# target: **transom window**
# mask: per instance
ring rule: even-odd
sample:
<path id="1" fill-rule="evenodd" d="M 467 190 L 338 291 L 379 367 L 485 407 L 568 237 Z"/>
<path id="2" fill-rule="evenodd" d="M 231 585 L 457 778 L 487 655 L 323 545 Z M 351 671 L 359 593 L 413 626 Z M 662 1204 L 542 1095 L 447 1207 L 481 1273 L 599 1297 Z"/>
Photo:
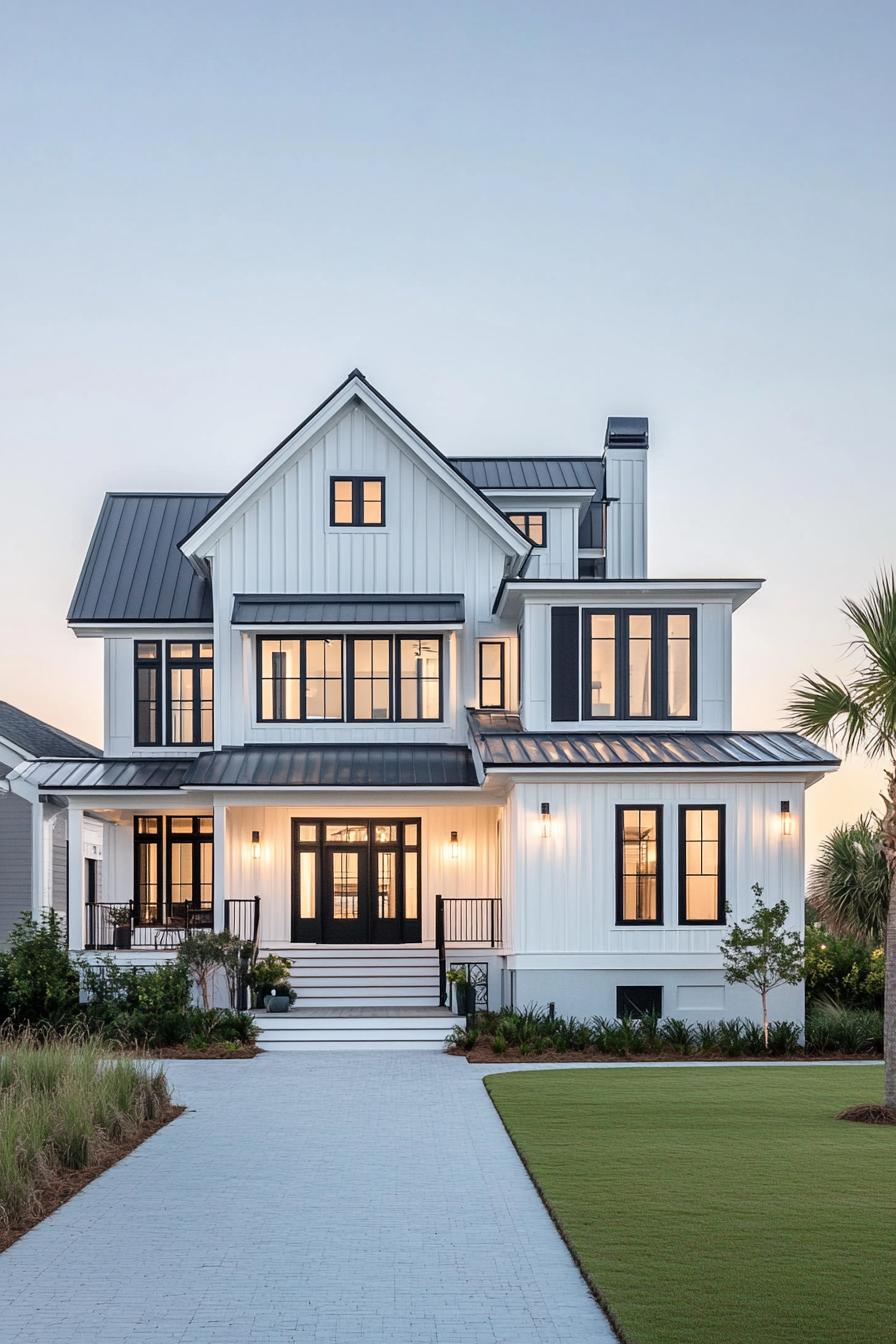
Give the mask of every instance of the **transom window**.
<path id="1" fill-rule="evenodd" d="M 505 644 L 501 641 L 480 641 L 479 646 L 479 705 L 481 709 L 506 709 L 505 684 Z"/>
<path id="2" fill-rule="evenodd" d="M 257 712 L 261 722 L 346 721 L 355 722 L 436 721 L 442 718 L 442 636 L 383 636 L 303 636 L 292 638 L 259 636 L 257 644 L 258 691 Z"/>
<path id="3" fill-rule="evenodd" d="M 723 924 L 725 920 L 724 861 L 724 806 L 705 807 L 688 805 L 679 808 L 679 922 L 693 924 Z"/>
<path id="4" fill-rule="evenodd" d="M 508 520 L 530 540 L 535 547 L 542 548 L 546 546 L 546 514 L 542 512 L 507 513 Z"/>
<path id="5" fill-rule="evenodd" d="M 617 923 L 658 924 L 662 922 L 662 811 L 660 807 L 618 806 L 616 811 L 617 887 Z"/>
<path id="6" fill-rule="evenodd" d="M 353 477 L 331 477 L 330 522 L 333 527 L 379 527 L 385 525 L 385 477 Z"/>
<path id="7" fill-rule="evenodd" d="M 696 693 L 695 611 L 587 610 L 583 614 L 584 687 L 582 717 L 588 719 L 683 719 L 695 717 Z"/>

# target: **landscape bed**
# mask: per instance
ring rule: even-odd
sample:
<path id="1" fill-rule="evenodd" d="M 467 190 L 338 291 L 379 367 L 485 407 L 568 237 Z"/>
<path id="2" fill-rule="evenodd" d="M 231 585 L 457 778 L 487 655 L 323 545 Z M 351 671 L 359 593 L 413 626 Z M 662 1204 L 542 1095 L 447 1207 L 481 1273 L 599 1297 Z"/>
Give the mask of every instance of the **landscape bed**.
<path id="1" fill-rule="evenodd" d="M 484 1080 L 501 1118 L 575 1257 L 623 1339 L 631 1344 L 746 1344 L 794 1344 L 823 1339 L 826 1344 L 891 1344 L 896 1308 L 896 1129 L 844 1124 L 834 1117 L 853 1103 L 880 1100 L 883 1071 L 877 1067 L 776 1067 L 521 1071 L 493 1075 Z"/>

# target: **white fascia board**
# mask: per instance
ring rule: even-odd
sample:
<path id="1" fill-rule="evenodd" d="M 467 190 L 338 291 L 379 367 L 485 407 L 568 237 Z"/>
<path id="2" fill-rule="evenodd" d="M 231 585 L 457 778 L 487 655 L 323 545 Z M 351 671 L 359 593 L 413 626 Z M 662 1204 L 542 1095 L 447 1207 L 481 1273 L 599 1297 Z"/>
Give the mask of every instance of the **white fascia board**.
<path id="1" fill-rule="evenodd" d="M 69 627 L 77 637 L 110 637 L 115 636 L 153 640 L 165 637 L 164 631 L 170 632 L 169 638 L 187 640 L 195 638 L 204 639 L 215 631 L 213 623 L 180 622 L 168 620 L 164 621 L 134 623 L 130 621 L 82 622 L 69 622 Z"/>
<path id="2" fill-rule="evenodd" d="M 25 751 L 11 739 L 0 736 L 0 764 L 13 768 L 36 759 L 33 755 Z"/>
<path id="3" fill-rule="evenodd" d="M 826 775 L 839 769 L 840 762 L 833 763 L 729 766 L 719 765 L 693 766 L 555 766 L 485 765 L 487 778 L 496 774 L 516 777 L 520 781 L 534 778 L 544 782 L 550 781 L 559 783 L 567 779 L 587 779 L 598 780 L 609 777 L 642 778 L 657 782 L 673 777 L 690 781 L 722 778 L 750 783 L 765 783 L 784 776 L 803 780 L 807 787 Z"/>
<path id="4" fill-rule="evenodd" d="M 284 630 L 294 630 L 298 633 L 333 633 L 335 625 L 345 635 L 376 633 L 400 633 L 404 631 L 427 633 L 438 633 L 463 630 L 464 626 L 461 622 L 430 623 L 424 622 L 391 622 L 387 623 L 347 622 L 312 623 L 283 621 L 283 622 L 254 624 L 245 622 L 232 622 L 232 629 L 263 634 L 267 632 L 274 637 Z"/>
<path id="5" fill-rule="evenodd" d="M 530 544 L 479 491 L 423 440 L 358 378 L 351 378 L 339 393 L 324 404 L 316 415 L 291 436 L 265 461 L 202 523 L 181 543 L 181 551 L 190 559 L 207 559 L 214 542 L 230 521 L 281 469 L 285 461 L 291 458 L 354 400 L 359 401 L 388 427 L 390 432 L 416 455 L 445 487 L 460 497 L 507 549 L 521 560 L 527 556 L 531 548 Z"/>
<path id="6" fill-rule="evenodd" d="M 504 511 L 516 508 L 531 511 L 541 505 L 577 505 L 580 519 L 584 517 L 587 510 L 594 501 L 595 490 L 584 488 L 546 488 L 528 487 L 526 488 L 483 488 L 483 493 Z"/>
<path id="7" fill-rule="evenodd" d="M 648 604 L 660 599 L 683 602 L 730 601 L 734 611 L 762 587 L 764 579 L 627 579 L 623 580 L 577 580 L 549 582 L 509 580 L 505 586 L 496 609 L 496 615 L 516 616 L 527 601 L 597 605 L 607 601 L 624 601 Z"/>

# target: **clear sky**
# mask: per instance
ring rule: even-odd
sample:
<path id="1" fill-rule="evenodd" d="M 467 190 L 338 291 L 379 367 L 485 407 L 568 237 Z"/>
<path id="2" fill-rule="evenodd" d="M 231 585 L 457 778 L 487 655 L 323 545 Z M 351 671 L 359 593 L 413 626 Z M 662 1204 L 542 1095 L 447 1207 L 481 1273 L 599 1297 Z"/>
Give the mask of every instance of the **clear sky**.
<path id="1" fill-rule="evenodd" d="M 599 452 L 607 414 L 648 414 L 651 422 L 651 573 L 766 577 L 767 587 L 735 617 L 735 726 L 777 727 L 790 686 L 802 670 L 843 666 L 842 595 L 861 595 L 879 565 L 894 562 L 896 299 L 893 237 L 896 5 L 811 3 L 277 3 L 36 4 L 4 5 L 0 84 L 0 279 L 2 454 L 0 696 L 93 740 L 101 738 L 101 648 L 68 633 L 63 618 L 105 489 L 227 489 L 356 364 L 448 454 Z M 881 771 L 858 761 L 810 793 L 810 839 L 875 802 Z"/>

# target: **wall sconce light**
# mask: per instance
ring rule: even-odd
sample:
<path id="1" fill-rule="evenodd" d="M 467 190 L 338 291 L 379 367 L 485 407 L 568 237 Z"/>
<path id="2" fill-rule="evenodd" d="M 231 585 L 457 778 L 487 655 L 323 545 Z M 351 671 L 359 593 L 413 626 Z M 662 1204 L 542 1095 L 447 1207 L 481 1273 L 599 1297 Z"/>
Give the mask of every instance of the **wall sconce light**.
<path id="1" fill-rule="evenodd" d="M 781 832 L 783 836 L 789 836 L 792 831 L 792 815 L 789 800 L 782 800 L 780 804 Z"/>
<path id="2" fill-rule="evenodd" d="M 542 802 L 540 810 L 541 812 L 542 837 L 550 840 L 552 828 L 552 820 L 549 802 Z"/>
<path id="3" fill-rule="evenodd" d="M 458 833 L 455 829 L 450 832 L 449 851 L 449 857 L 453 860 L 457 860 L 459 853 L 459 842 Z"/>
<path id="4" fill-rule="evenodd" d="M 260 830 L 253 830 L 251 837 L 253 858 L 257 860 L 261 858 Z"/>

